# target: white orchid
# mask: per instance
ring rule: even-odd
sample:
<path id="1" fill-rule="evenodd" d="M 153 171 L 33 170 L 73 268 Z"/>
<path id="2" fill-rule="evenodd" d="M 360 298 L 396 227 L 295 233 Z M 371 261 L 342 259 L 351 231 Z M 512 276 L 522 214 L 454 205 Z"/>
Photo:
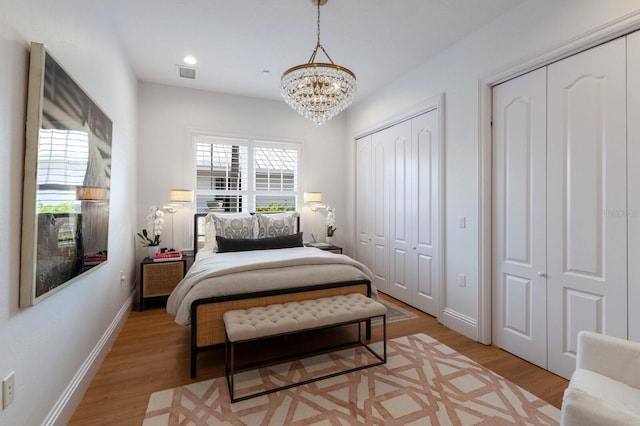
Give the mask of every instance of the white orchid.
<path id="1" fill-rule="evenodd" d="M 329 206 L 328 205 L 326 209 L 327 211 L 327 216 L 326 220 L 327 228 L 327 236 L 332 238 L 336 230 L 335 215 L 335 208 L 333 208 Z"/>
<path id="2" fill-rule="evenodd" d="M 164 212 L 154 204 L 149 208 L 149 212 L 146 217 L 147 221 L 147 226 L 151 229 L 150 233 L 146 228 L 137 234 L 141 240 L 141 243 L 146 246 L 159 246 L 160 242 L 160 236 L 162 233 L 162 225 L 164 222 Z"/>

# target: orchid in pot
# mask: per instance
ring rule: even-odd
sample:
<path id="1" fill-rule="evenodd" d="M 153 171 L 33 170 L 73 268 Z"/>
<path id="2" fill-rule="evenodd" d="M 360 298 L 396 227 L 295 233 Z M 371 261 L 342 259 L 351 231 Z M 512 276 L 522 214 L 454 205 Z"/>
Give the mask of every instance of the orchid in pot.
<path id="1" fill-rule="evenodd" d="M 147 227 L 137 234 L 143 246 L 148 247 L 149 251 L 149 257 L 152 257 L 158 252 L 160 243 L 160 236 L 162 233 L 162 225 L 164 222 L 164 213 L 161 209 L 154 205 L 149 208 L 149 212 L 146 217 L 147 221 Z"/>
<path id="2" fill-rule="evenodd" d="M 331 208 L 330 206 L 327 206 L 327 216 L 326 220 L 327 228 L 327 242 L 332 244 L 333 240 L 334 234 L 336 230 L 335 217 L 335 208 Z"/>

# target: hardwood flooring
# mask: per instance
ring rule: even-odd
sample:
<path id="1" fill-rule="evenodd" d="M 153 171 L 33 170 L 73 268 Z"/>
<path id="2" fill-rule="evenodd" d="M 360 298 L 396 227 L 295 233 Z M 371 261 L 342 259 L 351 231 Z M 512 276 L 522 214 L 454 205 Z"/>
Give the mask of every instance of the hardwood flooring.
<path id="1" fill-rule="evenodd" d="M 141 312 L 133 311 L 93 380 L 70 421 L 69 425 L 141 425 L 143 420 L 150 394 L 154 392 L 224 375 L 224 352 L 223 347 L 198 355 L 198 377 L 191 380 L 189 370 L 189 328 L 177 325 L 162 307 Z M 388 339 L 422 332 L 427 334 L 559 408 L 561 404 L 562 394 L 568 385 L 568 381 L 495 347 L 483 345 L 467 338 L 439 324 L 434 318 L 383 295 L 381 296 L 417 314 L 418 318 L 390 323 L 387 327 Z M 381 335 L 379 326 L 374 326 L 374 339 L 379 339 Z M 324 338 L 320 332 L 319 337 L 310 340 L 318 341 Z M 334 339 L 336 335 L 326 335 L 325 339 Z"/>

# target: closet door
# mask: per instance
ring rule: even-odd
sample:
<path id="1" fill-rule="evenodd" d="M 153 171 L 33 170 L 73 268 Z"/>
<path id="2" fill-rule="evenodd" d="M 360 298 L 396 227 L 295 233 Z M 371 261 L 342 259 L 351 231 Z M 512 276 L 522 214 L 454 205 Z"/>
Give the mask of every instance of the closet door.
<path id="1" fill-rule="evenodd" d="M 439 163 L 440 154 L 439 135 L 439 110 L 434 110 L 411 119 L 412 145 L 412 166 L 415 171 L 412 176 L 413 182 L 412 197 L 413 207 L 409 216 L 410 222 L 414 223 L 414 241 L 411 248 L 413 253 L 416 277 L 416 282 L 412 296 L 412 305 L 425 312 L 434 316 L 439 317 L 439 279 L 440 275 L 439 234 L 439 201 L 440 174 Z"/>
<path id="2" fill-rule="evenodd" d="M 575 368 L 576 336 L 580 330 L 589 330 L 619 337 L 627 338 L 627 234 L 626 217 L 615 212 L 626 211 L 626 116 L 625 39 L 621 38 L 548 66 L 547 202 L 548 206 L 547 226 L 548 272 L 548 370 L 568 378 Z"/>
<path id="3" fill-rule="evenodd" d="M 390 166 L 386 160 L 390 156 L 391 142 L 375 134 L 358 140 L 357 145 L 357 162 L 356 199 L 358 244 L 356 252 L 356 259 L 369 267 L 374 276 L 374 283 L 377 289 L 388 294 L 390 285 L 389 260 L 390 253 L 389 236 L 389 204 L 391 175 Z"/>
<path id="4" fill-rule="evenodd" d="M 412 249 L 413 236 L 415 231 L 411 217 L 413 205 L 412 200 L 412 184 L 416 172 L 412 160 L 412 149 L 411 126 L 410 121 L 405 121 L 375 134 L 391 148 L 391 154 L 386 160 L 391 172 L 390 205 L 391 218 L 390 222 L 391 264 L 391 283 L 389 292 L 391 296 L 408 304 L 412 304 L 412 294 L 416 279 Z"/>
<path id="5" fill-rule="evenodd" d="M 439 296 L 442 256 L 441 231 L 441 189 L 442 145 L 439 132 L 440 112 L 437 107 L 430 111 L 394 125 L 357 141 L 356 210 L 358 243 L 356 257 L 372 270 L 378 290 L 434 316 L 439 316 L 440 305 Z"/>
<path id="6" fill-rule="evenodd" d="M 373 263 L 372 222 L 372 211 L 374 203 L 373 197 L 372 166 L 371 135 L 357 140 L 356 145 L 356 230 L 357 236 L 356 255 L 356 259 L 367 266 L 372 267 Z"/>
<path id="7" fill-rule="evenodd" d="M 493 90 L 493 303 L 494 344 L 543 368 L 547 366 L 547 337 L 546 222 L 546 67 L 496 86 Z"/>
<path id="8" fill-rule="evenodd" d="M 628 120 L 627 127 L 627 160 L 628 204 L 626 214 L 628 225 L 628 258 L 634 260 L 628 263 L 628 334 L 629 340 L 640 342 L 640 294 L 640 237 L 640 121 L 637 117 L 640 117 L 640 32 L 635 32 L 627 37 L 627 116 Z"/>
<path id="9" fill-rule="evenodd" d="M 372 191 L 374 199 L 373 207 L 371 212 L 373 237 L 373 270 L 376 286 L 382 292 L 388 293 L 391 285 L 390 272 L 390 257 L 391 253 L 390 240 L 390 213 L 392 166 L 388 160 L 392 154 L 392 142 L 383 134 L 375 133 L 372 137 L 372 173 L 370 177 L 373 183 Z"/>

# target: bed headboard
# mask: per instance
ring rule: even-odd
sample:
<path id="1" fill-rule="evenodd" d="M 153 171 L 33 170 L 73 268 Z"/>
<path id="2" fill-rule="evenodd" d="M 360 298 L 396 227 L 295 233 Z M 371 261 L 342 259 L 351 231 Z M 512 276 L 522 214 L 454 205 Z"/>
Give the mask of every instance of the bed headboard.
<path id="1" fill-rule="evenodd" d="M 193 245 L 194 255 L 204 246 L 205 240 L 205 219 L 208 213 L 194 213 L 194 243 Z M 297 218 L 297 227 L 299 233 L 300 231 L 300 215 Z M 267 211 L 265 214 L 269 214 Z M 273 213 L 279 213 L 278 211 Z"/>

